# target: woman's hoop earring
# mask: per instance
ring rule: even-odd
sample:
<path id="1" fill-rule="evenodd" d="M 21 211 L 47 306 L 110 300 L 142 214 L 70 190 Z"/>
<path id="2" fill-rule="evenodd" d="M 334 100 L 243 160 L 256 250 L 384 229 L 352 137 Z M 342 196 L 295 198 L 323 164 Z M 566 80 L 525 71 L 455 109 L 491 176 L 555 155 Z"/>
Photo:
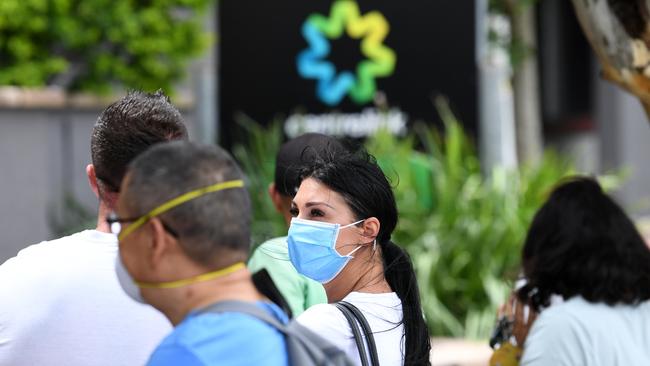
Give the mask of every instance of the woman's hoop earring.
<path id="1" fill-rule="evenodd" d="M 377 250 L 376 249 L 376 246 L 377 242 L 376 237 L 373 241 L 373 251 Z"/>

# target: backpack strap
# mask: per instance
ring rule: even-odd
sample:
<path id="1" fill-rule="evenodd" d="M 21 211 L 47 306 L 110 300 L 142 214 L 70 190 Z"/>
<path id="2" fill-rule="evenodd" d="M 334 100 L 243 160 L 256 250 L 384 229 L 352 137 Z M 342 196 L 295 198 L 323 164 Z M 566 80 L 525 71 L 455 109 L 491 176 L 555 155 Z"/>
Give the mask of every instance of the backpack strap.
<path id="1" fill-rule="evenodd" d="M 373 333 L 366 319 L 360 310 L 355 306 L 345 301 L 340 301 L 336 304 L 340 311 L 341 310 L 348 320 L 353 331 L 363 365 L 368 365 L 379 366 L 378 355 L 374 338 Z M 363 363 L 365 358 L 367 363 L 367 357 L 364 343 L 367 343 L 371 364 Z M 354 330 L 358 327 L 357 322 L 361 327 L 365 336 L 365 342 L 359 333 Z M 350 314 L 353 318 L 347 316 L 346 312 Z"/>
<path id="2" fill-rule="evenodd" d="M 243 313 L 254 317 L 269 324 L 283 333 L 288 334 L 287 326 L 270 314 L 253 303 L 242 301 L 229 300 L 215 303 L 207 306 L 197 311 L 198 314 L 211 313 L 217 313 L 230 312 Z"/>
<path id="3" fill-rule="evenodd" d="M 336 307 L 341 311 L 347 320 L 349 324 L 353 334 L 358 351 L 361 363 L 362 366 L 369 366 L 366 350 L 365 344 L 363 339 L 358 325 L 354 315 L 348 308 L 340 303 L 335 303 Z"/>
<path id="4" fill-rule="evenodd" d="M 198 314 L 231 312 L 247 314 L 272 326 L 285 335 L 285 339 L 287 343 L 289 358 L 292 364 L 301 365 L 345 365 L 350 366 L 355 365 L 348 358 L 345 353 L 329 342 L 307 328 L 292 320 L 288 324 L 284 324 L 273 316 L 253 303 L 241 301 L 230 300 L 215 303 L 205 307 L 197 311 Z"/>

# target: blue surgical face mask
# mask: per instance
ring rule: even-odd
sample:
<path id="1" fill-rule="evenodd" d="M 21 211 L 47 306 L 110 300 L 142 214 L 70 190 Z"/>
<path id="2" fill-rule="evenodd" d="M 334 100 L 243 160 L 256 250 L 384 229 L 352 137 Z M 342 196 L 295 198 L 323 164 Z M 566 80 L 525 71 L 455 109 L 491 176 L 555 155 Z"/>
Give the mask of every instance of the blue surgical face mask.
<path id="1" fill-rule="evenodd" d="M 364 221 L 362 220 L 343 226 L 331 223 L 293 218 L 288 233 L 288 249 L 291 262 L 299 273 L 305 276 L 321 283 L 327 283 L 336 277 L 343 269 L 352 257 L 352 254 L 362 247 L 361 245 L 346 255 L 341 255 L 336 251 L 335 246 L 340 229 L 350 227 Z"/>

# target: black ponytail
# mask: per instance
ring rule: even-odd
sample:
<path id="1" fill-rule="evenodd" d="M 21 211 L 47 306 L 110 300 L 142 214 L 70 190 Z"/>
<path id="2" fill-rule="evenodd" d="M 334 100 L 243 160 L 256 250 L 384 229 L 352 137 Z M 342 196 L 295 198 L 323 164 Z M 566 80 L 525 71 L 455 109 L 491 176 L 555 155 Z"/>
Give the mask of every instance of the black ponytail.
<path id="1" fill-rule="evenodd" d="M 405 339 L 404 344 L 404 365 L 430 365 L 430 353 L 431 347 L 429 333 L 422 312 L 419 290 L 416 275 L 410 257 L 407 252 L 393 242 L 389 240 L 381 245 L 385 278 L 392 289 L 396 292 L 402 303 L 404 334 Z"/>
<path id="2" fill-rule="evenodd" d="M 381 248 L 385 277 L 389 285 L 401 300 L 403 312 L 402 322 L 404 329 L 404 365 L 430 365 L 430 339 L 427 325 L 423 316 L 417 280 L 410 257 L 405 251 L 390 240 L 393 231 L 397 223 L 398 214 L 394 195 L 388 180 L 372 156 L 362 149 L 351 153 L 336 151 L 324 155 L 304 167 L 301 175 L 302 179 L 310 177 L 319 181 L 341 195 L 359 220 L 375 217 L 380 221 L 380 228 L 376 239 Z"/>

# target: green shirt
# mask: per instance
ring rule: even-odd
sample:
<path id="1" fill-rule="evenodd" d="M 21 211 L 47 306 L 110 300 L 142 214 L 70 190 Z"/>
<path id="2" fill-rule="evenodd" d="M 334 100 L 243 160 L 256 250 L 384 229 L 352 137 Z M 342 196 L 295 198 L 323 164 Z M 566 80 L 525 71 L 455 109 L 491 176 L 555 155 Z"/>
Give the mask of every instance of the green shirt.
<path id="1" fill-rule="evenodd" d="M 316 304 L 327 303 L 327 298 L 323 286 L 319 283 L 307 278 L 296 271 L 289 258 L 286 237 L 278 237 L 267 241 L 262 244 L 255 250 L 248 263 L 248 267 L 253 273 L 266 268 L 274 282 L 288 303 L 290 307 L 294 317 L 296 317 L 309 307 Z"/>

